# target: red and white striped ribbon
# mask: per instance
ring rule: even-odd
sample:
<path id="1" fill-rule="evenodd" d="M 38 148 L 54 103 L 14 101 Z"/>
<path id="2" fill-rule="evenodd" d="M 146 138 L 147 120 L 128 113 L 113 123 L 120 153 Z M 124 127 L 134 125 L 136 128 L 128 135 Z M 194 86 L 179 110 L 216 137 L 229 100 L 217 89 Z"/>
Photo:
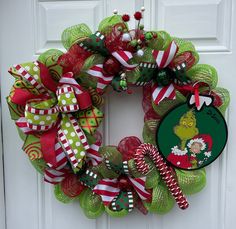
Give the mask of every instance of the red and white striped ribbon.
<path id="1" fill-rule="evenodd" d="M 83 93 L 82 88 L 77 82 L 74 78 L 73 75 L 73 73 L 72 72 L 68 72 L 62 76 L 59 82 L 59 86 L 61 87 L 67 85 L 72 86 L 75 91 L 76 94 L 81 94 Z"/>
<path id="2" fill-rule="evenodd" d="M 100 154 L 99 151 L 100 145 L 101 147 L 101 143 L 100 141 L 95 143 L 89 146 L 91 147 L 87 150 L 86 156 L 87 158 L 87 161 L 92 163 L 93 166 L 97 166 L 99 164 L 103 161 L 103 159 Z"/>
<path id="3" fill-rule="evenodd" d="M 70 146 L 69 142 L 65 135 L 61 129 L 59 129 L 58 132 L 58 137 L 63 146 L 63 148 L 64 148 L 69 160 L 70 161 L 72 166 L 75 168 L 76 168 L 79 163 L 81 160 L 82 159 L 77 159 L 74 152 Z"/>
<path id="4" fill-rule="evenodd" d="M 98 184 L 93 188 L 93 192 L 101 196 L 102 200 L 104 204 L 104 205 L 108 206 L 115 197 L 119 194 L 120 190 L 119 186 L 118 188 L 118 183 L 117 179 L 112 179 L 106 178 L 108 179 L 104 179 L 100 180 Z"/>
<path id="5" fill-rule="evenodd" d="M 81 128 L 78 124 L 77 120 L 70 114 L 68 114 L 68 116 L 70 120 L 70 122 L 71 122 L 76 133 L 79 138 L 80 139 L 85 150 L 88 150 L 90 148 L 87 140 L 86 136 Z"/>
<path id="6" fill-rule="evenodd" d="M 40 94 L 44 94 L 49 96 L 48 90 L 43 86 L 44 85 L 40 83 L 34 78 L 35 77 L 31 75 L 22 65 L 18 64 L 19 65 L 14 65 L 15 69 L 18 71 L 19 75 L 21 75 L 23 78 L 25 80 L 31 85 L 38 90 Z M 36 62 L 33 63 L 37 66 L 39 64 Z"/>
<path id="7" fill-rule="evenodd" d="M 26 103 L 25 110 L 27 112 L 29 112 L 33 114 L 40 115 L 49 115 L 54 114 L 58 112 L 58 107 L 56 106 L 53 107 L 48 109 L 39 109 L 31 107 L 29 103 Z M 29 102 L 37 101 L 37 100 L 32 100 Z M 39 101 L 41 100 L 38 100 L 38 102 Z M 42 99 L 41 101 L 43 101 Z"/>
<path id="8" fill-rule="evenodd" d="M 36 125 L 29 123 L 27 119 L 24 117 L 20 117 L 15 123 L 21 130 L 24 134 L 30 134 L 34 132 L 35 131 L 46 131 L 52 128 L 55 124 L 55 123 L 50 124 L 52 125 Z"/>
<path id="9" fill-rule="evenodd" d="M 24 134 L 30 134 L 34 132 L 34 129 L 33 131 L 30 127 L 29 129 L 28 123 L 25 117 L 20 117 L 15 123 L 21 130 Z"/>
<path id="10" fill-rule="evenodd" d="M 97 90 L 100 94 L 102 92 L 104 88 L 110 84 L 114 77 L 115 76 L 109 76 L 104 74 L 102 70 L 103 70 L 103 64 L 98 64 L 94 66 L 87 71 L 87 73 L 93 76 L 98 78 L 97 85 Z"/>
<path id="11" fill-rule="evenodd" d="M 52 184 L 57 184 L 63 181 L 66 176 L 68 172 L 69 171 L 65 169 L 57 170 L 56 170 L 52 168 L 46 168 L 44 171 L 44 181 Z"/>
<path id="12" fill-rule="evenodd" d="M 133 187 L 139 196 L 142 200 L 146 200 L 150 199 L 152 195 L 148 192 L 145 188 L 146 177 L 134 178 L 128 176 L 128 178 L 132 184 Z"/>
<path id="13" fill-rule="evenodd" d="M 51 168 L 58 170 L 59 170 L 65 167 L 67 163 L 68 160 L 63 148 L 59 142 L 57 137 L 56 140 L 55 149 L 56 165 L 54 165 L 54 166 L 49 163 L 46 164 Z"/>
<path id="14" fill-rule="evenodd" d="M 166 50 L 153 50 L 152 53 L 153 56 L 156 61 L 157 64 L 159 69 L 167 67 L 172 61 L 174 58 L 178 50 L 178 48 L 177 44 L 173 41 L 172 41 Z"/>
<path id="15" fill-rule="evenodd" d="M 172 84 L 170 84 L 166 86 L 159 86 L 156 84 L 154 84 L 152 88 L 152 96 L 153 102 L 157 105 L 165 98 L 171 99 L 175 99 L 176 98 L 176 94 L 174 85 Z"/>
<path id="16" fill-rule="evenodd" d="M 131 52 L 127 51 L 119 50 L 121 51 L 116 51 L 111 53 L 113 57 L 114 57 L 128 70 L 133 70 L 136 66 L 137 68 L 137 64 L 129 64 L 128 62 L 132 57 L 133 59 L 133 56 Z"/>

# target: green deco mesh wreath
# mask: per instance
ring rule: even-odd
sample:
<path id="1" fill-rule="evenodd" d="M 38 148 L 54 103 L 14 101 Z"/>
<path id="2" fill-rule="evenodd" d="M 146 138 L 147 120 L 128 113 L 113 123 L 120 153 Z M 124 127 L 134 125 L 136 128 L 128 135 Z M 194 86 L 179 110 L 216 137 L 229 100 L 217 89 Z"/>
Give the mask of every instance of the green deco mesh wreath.
<path id="1" fill-rule="evenodd" d="M 214 105 L 223 115 L 229 103 L 229 94 L 226 89 L 217 87 L 218 76 L 214 67 L 206 64 L 198 64 L 199 56 L 191 42 L 171 36 L 166 31 L 145 31 L 140 22 L 143 16 L 144 7 L 140 12 L 135 12 L 134 17 L 138 22 L 137 28 L 130 30 L 127 23 L 130 19 L 129 15 L 119 15 L 114 10 L 114 15 L 101 21 L 96 32 L 92 32 L 86 24 L 79 24 L 65 29 L 62 34 L 62 43 L 67 51 L 65 53 L 56 49 L 51 49 L 40 55 L 37 61 L 15 65 L 9 69 L 9 73 L 15 78 L 15 82 L 7 99 L 11 116 L 15 122 L 20 136 L 24 142 L 23 149 L 28 156 L 30 161 L 37 171 L 43 175 L 44 181 L 53 184 L 56 198 L 63 203 L 78 201 L 85 214 L 89 218 L 95 218 L 106 212 L 112 216 L 120 217 L 128 214 L 133 208 L 137 208 L 144 214 L 150 213 L 164 214 L 170 211 L 176 203 L 184 210 L 188 205 L 185 195 L 192 195 L 202 190 L 206 183 L 206 172 L 204 168 L 193 170 L 179 169 L 170 165 L 158 152 L 157 145 L 156 131 L 164 115 L 177 105 L 186 102 L 187 96 L 193 93 L 205 95 L 211 95 L 214 99 Z M 134 136 L 123 138 L 117 146 L 102 146 L 102 138 L 97 129 L 104 117 L 102 110 L 104 102 L 103 96 L 109 87 L 118 92 L 125 92 L 132 93 L 132 87 L 143 87 L 143 98 L 142 105 L 145 112 L 143 134 L 143 141 Z"/>

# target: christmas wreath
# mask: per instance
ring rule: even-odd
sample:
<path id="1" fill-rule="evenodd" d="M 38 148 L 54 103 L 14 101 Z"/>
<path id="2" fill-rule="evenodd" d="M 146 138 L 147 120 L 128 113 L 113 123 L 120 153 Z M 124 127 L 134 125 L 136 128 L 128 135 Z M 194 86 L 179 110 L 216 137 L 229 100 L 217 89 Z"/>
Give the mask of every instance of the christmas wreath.
<path id="1" fill-rule="evenodd" d="M 133 15 L 137 23 L 136 29 L 128 29 L 129 14 L 119 15 L 116 9 L 113 15 L 102 20 L 96 32 L 92 33 L 87 24 L 79 24 L 65 29 L 62 34 L 62 43 L 67 51 L 65 53 L 56 49 L 51 49 L 41 54 L 36 61 L 15 65 L 9 69 L 9 73 L 16 79 L 7 100 L 12 120 L 14 120 L 20 135 L 24 142 L 23 148 L 33 166 L 43 175 L 44 181 L 53 184 L 56 198 L 65 204 L 77 200 L 88 218 L 97 218 L 105 211 L 112 216 L 125 216 L 136 207 L 144 214 L 151 213 L 163 214 L 169 212 L 176 202 L 181 209 L 186 209 L 189 205 L 185 196 L 197 193 L 203 189 L 206 183 L 205 160 L 209 165 L 209 159 L 217 150 L 216 158 L 223 149 L 227 139 L 227 133 L 223 136 L 225 140 L 222 146 L 215 147 L 216 142 L 206 127 L 208 124 L 201 125 L 201 121 L 206 115 L 219 124 L 217 131 L 222 132 L 225 122 L 220 122 L 229 102 L 229 94 L 226 89 L 217 87 L 217 73 L 214 67 L 206 64 L 198 64 L 199 56 L 191 42 L 171 36 L 166 31 L 145 31 L 141 22 L 144 12 L 144 7 Z M 133 136 L 126 137 L 119 142 L 118 146 L 102 146 L 102 137 L 97 129 L 104 117 L 102 109 L 107 88 L 111 88 L 116 92 L 132 94 L 132 87 L 143 87 L 142 107 L 145 113 L 144 119 L 143 140 Z M 174 124 L 175 115 L 167 116 L 183 108 Z M 174 141 L 169 144 L 168 134 L 172 134 Z M 171 133 L 167 133 L 168 125 L 171 125 Z M 197 158 L 201 153 L 202 159 Z"/>

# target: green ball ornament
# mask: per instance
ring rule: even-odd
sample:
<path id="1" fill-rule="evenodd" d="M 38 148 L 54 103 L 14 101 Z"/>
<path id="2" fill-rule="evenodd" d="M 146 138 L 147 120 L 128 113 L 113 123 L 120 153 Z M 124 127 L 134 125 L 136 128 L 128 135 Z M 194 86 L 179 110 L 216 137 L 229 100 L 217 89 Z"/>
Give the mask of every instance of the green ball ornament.
<path id="1" fill-rule="evenodd" d="M 130 45 L 134 47 L 137 46 L 138 43 L 137 40 L 132 40 L 130 43 Z"/>
<path id="2" fill-rule="evenodd" d="M 145 32 L 145 37 L 147 40 L 151 40 L 153 37 L 152 33 L 148 32 L 146 34 Z"/>
<path id="3" fill-rule="evenodd" d="M 167 86 L 171 81 L 172 76 L 170 71 L 167 70 L 169 69 L 162 69 L 158 71 L 155 77 L 155 81 L 160 85 L 163 86 Z"/>

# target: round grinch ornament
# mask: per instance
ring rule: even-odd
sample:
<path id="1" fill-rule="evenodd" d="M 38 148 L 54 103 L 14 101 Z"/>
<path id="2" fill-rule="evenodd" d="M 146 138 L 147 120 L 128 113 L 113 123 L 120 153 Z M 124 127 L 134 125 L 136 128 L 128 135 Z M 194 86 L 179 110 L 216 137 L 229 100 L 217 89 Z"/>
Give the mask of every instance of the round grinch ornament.
<path id="1" fill-rule="evenodd" d="M 65 29 L 62 34 L 62 41 L 65 51 L 51 49 L 41 54 L 36 61 L 13 65 L 8 72 L 16 79 L 7 99 L 11 117 L 15 123 L 20 136 L 24 142 L 23 149 L 36 170 L 40 172 L 44 181 L 54 186 L 55 198 L 64 203 L 77 202 L 88 218 L 97 218 L 105 212 L 114 217 L 124 217 L 135 208 L 144 214 L 152 213 L 164 214 L 170 211 L 176 203 L 180 209 L 187 209 L 189 204 L 186 196 L 200 192 L 206 184 L 206 171 L 203 167 L 214 161 L 223 149 L 227 139 L 227 130 L 223 115 L 229 103 L 229 94 L 226 89 L 217 87 L 217 73 L 214 67 L 206 64 L 198 64 L 199 56 L 192 43 L 183 39 L 174 37 L 163 31 L 146 31 L 141 23 L 144 16 L 144 8 L 134 13 L 133 18 L 138 21 L 136 28 L 129 29 L 128 25 L 131 15 L 119 15 L 116 9 L 113 15 L 102 20 L 98 26 L 98 30 L 93 32 L 83 23 Z M 97 129 L 104 119 L 105 95 L 109 89 L 117 93 L 133 94 L 133 87 L 141 87 L 143 91 L 142 105 L 144 112 L 144 123 L 142 139 L 132 136 L 125 137 L 116 145 L 104 145 L 102 135 Z"/>
<path id="2" fill-rule="evenodd" d="M 213 97 L 204 95 L 200 95 L 198 99 L 198 105 L 195 101 L 195 95 L 191 95 L 186 103 L 179 105 L 172 110 L 164 117 L 159 125 L 156 136 L 158 148 L 167 161 L 176 167 L 190 170 L 202 168 L 211 163 L 220 155 L 226 145 L 227 137 L 227 126 L 224 118 L 217 108 L 213 106 Z"/>

